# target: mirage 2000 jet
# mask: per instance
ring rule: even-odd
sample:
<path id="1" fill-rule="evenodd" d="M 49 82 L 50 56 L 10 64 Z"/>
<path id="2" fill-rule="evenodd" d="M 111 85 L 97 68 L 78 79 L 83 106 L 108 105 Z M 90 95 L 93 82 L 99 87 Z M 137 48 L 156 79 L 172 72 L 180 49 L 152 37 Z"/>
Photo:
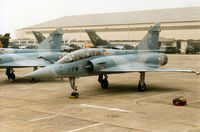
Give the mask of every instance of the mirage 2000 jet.
<path id="1" fill-rule="evenodd" d="M 15 76 L 13 68 L 19 68 L 30 67 L 34 67 L 34 71 L 35 70 L 39 67 L 44 67 L 54 63 L 63 57 L 67 53 L 62 52 L 61 47 L 62 36 L 63 36 L 62 30 L 60 27 L 53 32 L 47 38 L 41 42 L 39 46 L 35 49 L 17 49 L 1 48 L 0 51 L 0 68 L 5 68 L 6 70 L 6 75 L 7 75 L 9 80 L 15 80 Z M 34 78 L 31 80 L 36 82 L 39 80 L 36 78 Z"/>
<path id="2" fill-rule="evenodd" d="M 77 91 L 77 87 L 75 84 L 75 78 L 78 77 L 98 75 L 98 80 L 102 88 L 108 88 L 108 74 L 118 74 L 132 72 L 140 72 L 140 79 L 138 85 L 139 91 L 145 91 L 146 87 L 145 80 L 145 72 L 183 72 L 200 74 L 192 70 L 185 70 L 167 69 L 163 69 L 159 67 L 166 65 L 168 61 L 167 57 L 164 53 L 160 53 L 158 49 L 158 41 L 160 29 L 160 24 L 158 23 L 151 28 L 145 36 L 136 47 L 134 50 L 125 50 L 105 49 L 99 48 L 83 49 L 70 53 L 54 64 L 40 69 L 26 75 L 26 77 L 35 78 L 65 78 L 63 77 L 69 78 L 70 85 L 73 90 L 71 94 L 72 97 L 76 98 L 80 97 Z"/>

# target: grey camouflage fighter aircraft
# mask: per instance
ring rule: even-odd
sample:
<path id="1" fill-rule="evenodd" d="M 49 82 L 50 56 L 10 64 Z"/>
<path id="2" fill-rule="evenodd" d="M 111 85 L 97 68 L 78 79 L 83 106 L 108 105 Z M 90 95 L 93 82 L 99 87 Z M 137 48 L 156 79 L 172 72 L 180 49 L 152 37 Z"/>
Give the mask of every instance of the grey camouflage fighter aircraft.
<path id="1" fill-rule="evenodd" d="M 53 32 L 43 41 L 40 44 L 36 49 L 14 49 L 4 48 L 0 49 L 0 68 L 6 68 L 6 75 L 7 75 L 9 80 L 15 80 L 15 76 L 13 68 L 19 68 L 30 67 L 34 67 L 34 71 L 35 70 L 39 67 L 44 67 L 54 63 L 63 57 L 67 53 L 62 52 L 61 47 L 62 36 L 63 36 L 62 30 L 60 27 Z M 33 78 L 32 80 L 37 82 L 38 80 L 39 79 Z"/>
<path id="2" fill-rule="evenodd" d="M 93 48 L 83 49 L 70 53 L 54 64 L 40 69 L 26 75 L 26 77 L 33 78 L 65 78 L 63 77 L 69 78 L 70 85 L 73 90 L 70 96 L 78 99 L 79 95 L 77 91 L 77 87 L 75 84 L 75 78 L 78 77 L 98 75 L 98 80 L 102 88 L 104 89 L 108 88 L 109 83 L 108 82 L 108 74 L 117 74 L 131 72 L 140 72 L 140 79 L 138 85 L 139 91 L 145 91 L 146 87 L 145 80 L 145 72 L 181 72 L 194 73 L 199 74 L 192 70 L 185 70 L 167 69 L 163 69 L 159 67 L 166 65 L 168 61 L 167 57 L 164 53 L 160 53 L 158 49 L 158 41 L 160 29 L 160 24 L 156 23 L 148 32 L 139 44 L 138 44 L 134 50 L 121 50 L 111 49 Z"/>

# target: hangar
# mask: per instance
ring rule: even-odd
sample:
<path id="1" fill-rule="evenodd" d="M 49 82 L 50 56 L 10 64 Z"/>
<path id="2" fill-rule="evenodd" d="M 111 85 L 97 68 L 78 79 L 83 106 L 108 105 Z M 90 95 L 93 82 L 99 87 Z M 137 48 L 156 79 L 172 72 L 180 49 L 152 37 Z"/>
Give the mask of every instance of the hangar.
<path id="1" fill-rule="evenodd" d="M 72 37 L 77 40 L 73 43 L 83 46 L 89 39 L 84 29 L 91 29 L 97 32 L 98 35 L 102 37 L 102 39 L 107 40 L 111 43 L 124 43 L 128 44 L 135 45 L 139 42 L 153 23 L 157 22 L 161 22 L 161 31 L 159 41 L 160 45 L 174 46 L 181 50 L 181 52 L 185 52 L 186 46 L 191 45 L 200 46 L 200 6 L 195 7 L 174 8 L 166 9 L 160 9 L 150 10 L 136 11 L 115 13 L 93 14 L 85 15 L 65 16 L 60 18 L 45 22 L 35 25 L 16 30 L 16 38 L 13 42 L 20 44 L 37 43 L 31 31 L 39 31 L 46 36 L 58 27 L 62 27 L 64 32 L 63 41 L 65 42 Z"/>

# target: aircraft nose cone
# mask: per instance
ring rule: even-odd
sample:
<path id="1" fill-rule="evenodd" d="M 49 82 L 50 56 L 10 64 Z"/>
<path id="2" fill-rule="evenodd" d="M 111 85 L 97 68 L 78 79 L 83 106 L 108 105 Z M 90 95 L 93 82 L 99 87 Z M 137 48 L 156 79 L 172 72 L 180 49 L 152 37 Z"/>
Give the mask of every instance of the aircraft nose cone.
<path id="1" fill-rule="evenodd" d="M 26 75 L 25 76 L 25 77 L 32 78 L 37 78 L 39 79 L 44 78 L 48 78 L 46 79 L 51 78 L 55 78 L 56 74 L 52 66 L 48 66 L 43 68 L 42 68 L 38 70 L 32 72 Z"/>

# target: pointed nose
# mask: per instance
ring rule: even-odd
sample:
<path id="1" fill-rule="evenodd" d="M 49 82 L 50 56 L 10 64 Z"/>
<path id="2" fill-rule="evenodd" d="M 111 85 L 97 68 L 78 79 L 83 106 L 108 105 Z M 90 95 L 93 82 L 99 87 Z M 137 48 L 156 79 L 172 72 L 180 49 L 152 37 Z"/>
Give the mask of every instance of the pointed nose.
<path id="1" fill-rule="evenodd" d="M 48 78 L 46 79 L 51 78 L 55 78 L 56 76 L 56 74 L 52 66 L 49 66 L 42 68 L 38 70 L 32 72 L 26 75 L 25 76 L 25 77 L 32 78 L 37 78 L 39 79 L 44 78 Z"/>

